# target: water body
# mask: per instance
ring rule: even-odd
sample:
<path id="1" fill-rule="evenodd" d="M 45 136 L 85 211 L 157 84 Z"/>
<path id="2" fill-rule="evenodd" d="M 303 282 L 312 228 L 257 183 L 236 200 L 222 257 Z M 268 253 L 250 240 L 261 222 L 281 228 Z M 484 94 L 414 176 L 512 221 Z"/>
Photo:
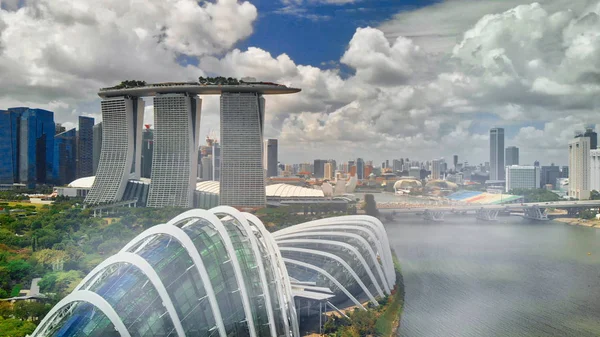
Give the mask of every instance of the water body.
<path id="1" fill-rule="evenodd" d="M 518 217 L 502 217 L 496 222 L 481 222 L 470 216 L 447 216 L 444 222 L 426 222 L 416 215 L 401 215 L 392 223 L 386 225 L 392 246 L 401 261 L 406 290 L 405 305 L 399 336 L 422 337 L 458 336 L 462 337 L 501 336 L 538 336 L 577 337 L 600 336 L 600 230 L 551 222 L 530 222 Z"/>

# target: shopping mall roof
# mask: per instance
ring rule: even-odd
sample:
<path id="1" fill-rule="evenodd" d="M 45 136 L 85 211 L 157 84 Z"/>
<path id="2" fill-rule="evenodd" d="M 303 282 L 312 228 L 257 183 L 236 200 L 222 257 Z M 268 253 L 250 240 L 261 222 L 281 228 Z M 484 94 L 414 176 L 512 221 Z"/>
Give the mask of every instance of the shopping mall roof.
<path id="1" fill-rule="evenodd" d="M 219 194 L 220 190 L 220 185 L 219 181 L 201 181 L 203 182 L 198 182 L 196 185 L 196 191 L 207 193 L 215 194 Z"/>
<path id="2" fill-rule="evenodd" d="M 88 176 L 90 177 L 85 177 L 79 178 L 71 182 L 71 183 L 67 185 L 68 187 L 77 188 L 91 188 L 95 180 L 95 176 Z"/>

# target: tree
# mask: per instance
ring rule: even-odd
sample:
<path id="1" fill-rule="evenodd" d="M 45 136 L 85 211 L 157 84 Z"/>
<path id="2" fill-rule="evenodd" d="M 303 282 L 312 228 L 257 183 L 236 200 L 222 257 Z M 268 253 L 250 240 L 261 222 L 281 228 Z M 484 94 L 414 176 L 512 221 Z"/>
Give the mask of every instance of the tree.
<path id="1" fill-rule="evenodd" d="M 23 337 L 33 333 L 36 327 L 34 323 L 11 318 L 5 319 L 0 318 L 0 337 Z"/>
<path id="2" fill-rule="evenodd" d="M 364 207 L 366 214 L 371 216 L 378 217 L 380 215 L 376 204 L 375 199 L 373 194 L 366 194 L 364 197 L 365 203 L 365 207 Z"/>

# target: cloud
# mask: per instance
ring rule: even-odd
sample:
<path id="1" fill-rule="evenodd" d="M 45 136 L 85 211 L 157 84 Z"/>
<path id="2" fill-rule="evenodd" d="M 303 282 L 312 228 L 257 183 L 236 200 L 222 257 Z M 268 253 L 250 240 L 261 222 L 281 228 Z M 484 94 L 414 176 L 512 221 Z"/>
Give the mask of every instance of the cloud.
<path id="1" fill-rule="evenodd" d="M 149 81 L 171 80 L 175 78 L 187 80 L 196 78 L 204 73 L 194 65 L 182 66 L 176 60 L 181 55 L 198 56 L 222 52 L 231 48 L 233 44 L 252 33 L 252 24 L 257 16 L 256 8 L 248 2 L 238 2 L 234 0 L 220 0 L 199 5 L 196 0 L 150 1 L 141 6 L 135 0 L 107 0 L 100 3 L 89 0 L 30 0 L 22 8 L 0 11 L 0 84 L 4 89 L 0 94 L 0 103 L 16 100 L 41 104 L 54 100 L 61 100 L 71 104 L 93 97 L 98 88 L 113 84 L 123 79 L 143 79 Z"/>

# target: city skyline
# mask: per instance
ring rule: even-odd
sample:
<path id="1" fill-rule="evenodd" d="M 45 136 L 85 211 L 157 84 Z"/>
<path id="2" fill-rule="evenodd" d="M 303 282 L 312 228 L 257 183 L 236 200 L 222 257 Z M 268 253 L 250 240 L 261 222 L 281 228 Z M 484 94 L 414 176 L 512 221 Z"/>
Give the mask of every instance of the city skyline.
<path id="1" fill-rule="evenodd" d="M 108 17 L 96 13 L 115 13 L 116 8 L 110 0 L 90 7 L 85 0 L 75 0 L 58 9 L 56 2 L 34 11 L 35 4 L 27 2 L 3 2 L 3 19 L 10 34 L 1 34 L 0 45 L 11 52 L 0 55 L 0 64 L 13 65 L 0 72 L 0 81 L 12 88 L 0 95 L 0 106 L 35 106 L 56 112 L 56 121 L 72 129 L 78 115 L 89 115 L 100 121 L 99 101 L 95 96 L 95 88 L 112 85 L 126 78 L 156 82 L 216 75 L 240 77 L 249 76 L 307 89 L 297 97 L 275 99 L 268 104 L 270 113 L 265 120 L 264 137 L 279 139 L 279 146 L 287 148 L 280 161 L 311 160 L 310 149 L 320 149 L 325 157 L 353 158 L 369 153 L 378 164 L 401 150 L 402 156 L 430 158 L 469 155 L 469 162 L 484 162 L 487 155 L 485 142 L 489 128 L 496 126 L 506 129 L 506 143 L 521 148 L 521 162 L 529 163 L 542 157 L 561 165 L 567 162 L 563 146 L 573 134 L 591 124 L 598 128 L 598 103 L 595 90 L 584 90 L 586 74 L 596 71 L 595 61 L 600 50 L 591 39 L 595 26 L 581 18 L 597 10 L 586 1 L 556 1 L 522 5 L 517 1 L 480 1 L 476 9 L 465 10 L 469 0 L 456 4 L 423 2 L 404 7 L 389 1 L 385 4 L 357 2 L 294 2 L 295 11 L 284 10 L 281 2 L 252 2 L 218 1 L 200 6 L 192 0 L 175 0 L 179 4 L 198 6 L 198 10 L 179 13 L 185 20 L 155 15 L 169 10 L 166 3 L 157 1 L 147 8 L 125 7 L 115 23 L 125 28 L 116 35 L 105 32 Z M 217 98 L 206 99 L 200 135 L 219 128 Z M 48 60 L 35 54 L 33 50 L 60 50 L 60 55 Z M 75 35 L 67 22 L 90 17 Z M 415 34 L 431 16 L 439 17 L 427 30 L 427 34 Z M 146 101 L 144 124 L 152 124 L 152 106 Z M 152 36 L 162 36 L 156 27 L 168 27 L 158 49 Z M 556 28 L 549 23 L 553 16 L 566 17 Z M 587 55 L 574 51 L 581 45 L 590 45 Z M 117 41 L 128 41 L 132 47 L 125 51 Z M 85 54 L 65 53 L 64 50 L 91 50 Z M 380 59 L 366 59 L 365 55 L 380 53 Z M 501 58 L 510 62 L 499 64 L 487 61 Z M 281 25 L 283 19 L 298 23 L 293 25 Z M 117 59 L 125 62 L 121 68 L 114 66 Z M 29 27 L 38 27 L 37 35 L 28 31 Z M 531 39 L 533 29 L 542 39 Z M 17 11 L 19 6 L 26 6 L 29 10 Z M 573 35 L 584 39 L 576 43 Z M 72 13 L 63 18 L 57 13 Z M 506 35 L 511 39 L 495 38 Z"/>

